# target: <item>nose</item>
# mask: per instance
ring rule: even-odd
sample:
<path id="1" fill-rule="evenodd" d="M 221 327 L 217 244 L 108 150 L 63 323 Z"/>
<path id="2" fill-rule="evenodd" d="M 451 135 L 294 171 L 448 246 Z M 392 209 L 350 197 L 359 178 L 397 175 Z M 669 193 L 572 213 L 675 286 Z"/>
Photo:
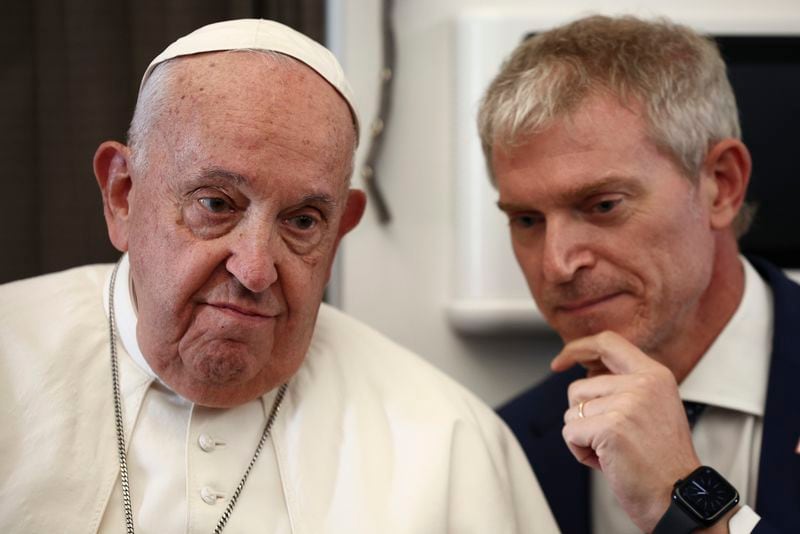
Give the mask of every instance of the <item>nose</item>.
<path id="1" fill-rule="evenodd" d="M 592 238 L 578 221 L 551 218 L 547 220 L 542 255 L 542 273 L 545 280 L 552 284 L 570 283 L 581 269 L 588 268 L 594 264 L 595 258 L 591 248 Z"/>
<path id="2" fill-rule="evenodd" d="M 271 230 L 271 225 L 253 225 L 257 228 L 244 228 L 230 236 L 232 240 L 230 248 L 231 253 L 225 264 L 226 268 L 230 274 L 234 276 L 242 286 L 254 293 L 260 293 L 266 291 L 278 278 L 276 263 L 276 242 Z"/>

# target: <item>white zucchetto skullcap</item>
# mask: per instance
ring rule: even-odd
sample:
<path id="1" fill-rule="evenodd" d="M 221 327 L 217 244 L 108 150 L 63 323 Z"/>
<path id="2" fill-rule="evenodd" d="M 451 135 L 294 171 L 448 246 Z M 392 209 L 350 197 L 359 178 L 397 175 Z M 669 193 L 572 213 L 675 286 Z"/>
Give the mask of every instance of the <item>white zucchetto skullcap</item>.
<path id="1" fill-rule="evenodd" d="M 140 85 L 140 92 L 155 67 L 162 62 L 178 57 L 208 52 L 236 50 L 258 50 L 273 51 L 295 58 L 313 69 L 338 91 L 350 107 L 357 133 L 359 129 L 358 115 L 355 108 L 352 90 L 337 59 L 330 51 L 315 41 L 291 28 L 275 21 L 260 19 L 240 19 L 214 23 L 204 26 L 173 42 L 151 62 L 145 72 Z"/>

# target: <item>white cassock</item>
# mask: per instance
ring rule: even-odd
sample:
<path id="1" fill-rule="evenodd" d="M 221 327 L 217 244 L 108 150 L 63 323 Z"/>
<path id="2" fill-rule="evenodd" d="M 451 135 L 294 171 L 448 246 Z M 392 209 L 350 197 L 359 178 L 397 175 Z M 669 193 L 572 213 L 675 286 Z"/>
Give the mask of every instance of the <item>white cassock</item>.
<path id="1" fill-rule="evenodd" d="M 553 533 L 558 531 L 545 500 L 515 439 L 493 412 L 463 388 L 414 355 L 342 313 L 322 305 L 306 360 L 292 379 L 271 433 L 224 531 L 228 533 L 511 533 Z M 124 533 L 110 373 L 108 324 L 102 296 L 113 266 L 90 266 L 0 286 L 0 532 Z M 229 410 L 204 408 L 181 399 L 153 377 L 136 346 L 127 300 L 115 308 L 120 319 L 118 350 L 136 532 L 211 532 L 252 456 L 276 393 Z"/>

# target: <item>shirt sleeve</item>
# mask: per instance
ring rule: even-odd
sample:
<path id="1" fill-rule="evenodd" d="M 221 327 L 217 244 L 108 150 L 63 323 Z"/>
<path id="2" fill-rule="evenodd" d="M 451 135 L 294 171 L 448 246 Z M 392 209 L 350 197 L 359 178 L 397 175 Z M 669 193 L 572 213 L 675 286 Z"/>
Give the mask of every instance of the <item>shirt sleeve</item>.
<path id="1" fill-rule="evenodd" d="M 728 523 L 729 534 L 750 534 L 761 519 L 759 515 L 754 510 L 745 504 L 731 518 Z"/>

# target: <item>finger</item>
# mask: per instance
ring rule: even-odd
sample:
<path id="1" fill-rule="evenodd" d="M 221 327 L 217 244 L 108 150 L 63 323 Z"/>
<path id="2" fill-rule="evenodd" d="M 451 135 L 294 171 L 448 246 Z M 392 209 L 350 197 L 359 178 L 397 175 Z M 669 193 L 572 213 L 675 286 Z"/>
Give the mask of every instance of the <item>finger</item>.
<path id="1" fill-rule="evenodd" d="M 597 369 L 600 364 L 615 374 L 628 374 L 646 369 L 653 365 L 654 361 L 642 352 L 634 345 L 620 335 L 610 331 L 606 331 L 599 334 L 574 340 L 567 344 L 551 363 L 551 368 L 555 371 L 563 371 L 577 363 L 589 368 Z"/>
<path id="2" fill-rule="evenodd" d="M 567 446 L 575 458 L 583 464 L 600 470 L 600 465 L 599 458 L 592 446 L 592 441 L 594 437 L 602 429 L 602 425 L 597 423 L 597 420 L 592 421 L 585 419 L 581 419 L 563 427 L 562 432 L 562 436 Z"/>
<path id="3" fill-rule="evenodd" d="M 597 376 L 612 373 L 604 364 L 598 355 L 597 360 L 584 361 L 579 364 L 587 370 L 587 376 Z M 551 370 L 558 372 L 565 371 L 579 363 L 575 361 L 567 361 L 561 362 L 555 358 L 551 363 Z"/>
<path id="4" fill-rule="evenodd" d="M 577 363 L 589 368 L 595 368 L 602 366 L 616 374 L 628 373 L 632 371 L 627 364 L 629 359 L 619 355 L 640 351 L 623 337 L 611 331 L 606 331 L 598 334 L 577 339 L 566 344 L 561 351 L 554 359 L 550 366 L 556 370 L 563 370 L 572 366 Z"/>
<path id="5" fill-rule="evenodd" d="M 580 401 L 573 405 L 564 412 L 564 422 L 567 424 L 582 419 L 594 417 L 614 411 L 622 411 L 626 410 L 626 393 L 622 393 L 607 396 L 597 397 Z"/>
<path id="6" fill-rule="evenodd" d="M 573 404 L 565 411 L 564 416 L 564 423 L 566 424 L 572 421 L 585 418 L 589 415 L 588 411 L 587 400 L 583 400 L 576 404 Z"/>
<path id="7" fill-rule="evenodd" d="M 592 449 L 588 447 L 579 447 L 567 443 L 567 447 L 576 459 L 579 462 L 589 467 L 600 470 L 600 466 L 598 457 Z"/>
<path id="8" fill-rule="evenodd" d="M 587 402 L 583 402 L 576 405 L 572 406 L 565 411 L 564 416 L 564 423 L 567 424 L 573 421 L 587 417 Z"/>
<path id="9" fill-rule="evenodd" d="M 568 387 L 567 393 L 569 406 L 574 406 L 583 401 L 614 395 L 618 393 L 634 390 L 637 386 L 638 380 L 637 376 L 627 375 L 611 375 L 610 374 L 574 380 Z"/>
<path id="10" fill-rule="evenodd" d="M 566 370 L 578 363 L 588 369 L 607 368 L 603 360 L 603 356 L 600 351 L 601 345 L 597 338 L 600 334 L 574 340 L 566 344 L 555 358 L 551 361 L 551 369 L 557 372 Z"/>

